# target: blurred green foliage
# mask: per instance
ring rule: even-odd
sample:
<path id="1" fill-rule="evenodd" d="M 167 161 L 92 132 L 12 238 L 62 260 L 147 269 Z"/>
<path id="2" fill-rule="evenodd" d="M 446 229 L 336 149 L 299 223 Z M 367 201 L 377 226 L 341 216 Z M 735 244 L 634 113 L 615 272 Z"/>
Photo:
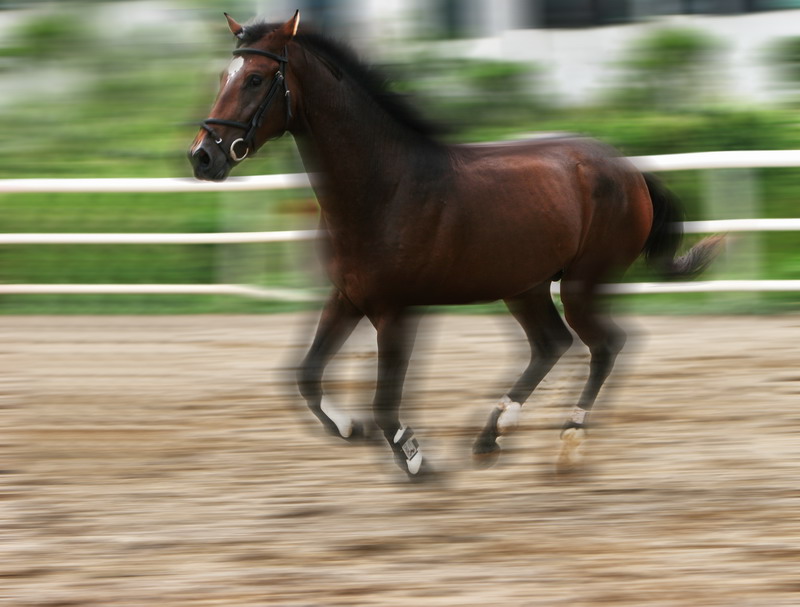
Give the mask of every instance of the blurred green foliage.
<path id="1" fill-rule="evenodd" d="M 65 56 L 79 54 L 86 50 L 87 42 L 90 38 L 89 33 L 77 16 L 72 12 L 55 11 L 43 13 L 25 21 L 11 32 L 11 44 L 0 46 L 0 57 L 10 57 L 27 58 L 39 61 L 64 58 Z"/>
<path id="2" fill-rule="evenodd" d="M 657 107 L 665 111 L 704 103 L 708 94 L 708 78 L 713 73 L 715 53 L 721 48 L 721 44 L 702 31 L 685 28 L 662 28 L 640 39 L 633 47 L 623 65 L 626 75 L 615 96 L 618 101 L 634 107 Z"/>
<path id="3" fill-rule="evenodd" d="M 778 38 L 766 52 L 766 62 L 773 67 L 775 78 L 789 93 L 789 100 L 795 107 L 800 101 L 800 36 Z"/>
<path id="4" fill-rule="evenodd" d="M 794 36 L 780 38 L 774 42 L 770 50 L 768 59 L 775 66 L 778 73 L 783 81 L 796 85 L 800 84 L 800 36 Z"/>
<path id="5" fill-rule="evenodd" d="M 216 32 L 203 37 L 172 38 L 156 32 L 135 30 L 114 44 L 86 31 L 86 24 L 70 15 L 37 17 L 19 26 L 0 48 L 0 86 L 10 94 L 0 99 L 0 178 L 45 177 L 170 177 L 191 175 L 185 153 L 217 90 L 217 73 L 225 65 L 231 45 L 228 35 L 218 27 L 219 15 L 209 6 L 211 25 L 200 22 L 198 31 Z M 477 141 L 507 138 L 535 131 L 569 131 L 597 137 L 618 147 L 626 156 L 711 150 L 800 149 L 800 123 L 789 108 L 744 109 L 708 103 L 708 96 L 696 96 L 691 103 L 676 103 L 666 92 L 694 86 L 693 65 L 712 59 L 717 44 L 687 32 L 670 32 L 633 48 L 628 68 L 639 74 L 640 91 L 621 85 L 597 107 L 565 108 L 553 104 L 544 84 L 545 67 L 512 63 L 428 57 L 388 66 L 398 91 L 411 94 L 425 114 L 454 125 L 453 141 Z M 322 283 L 312 265 L 313 249 L 307 242 L 269 245 L 194 246 L 0 246 L 0 283 L 195 283 L 234 282 L 270 286 L 305 287 Z M 310 191 L 214 194 L 0 195 L 2 232 L 200 232 L 313 228 L 314 205 Z M 0 313 L 238 312 L 282 310 L 299 306 L 220 297 L 178 296 L 11 296 L 0 299 Z M 763 296 L 726 299 L 722 308 L 714 296 L 628 298 L 623 301 L 634 310 L 682 312 L 733 312 L 796 309 L 797 294 Z M 762 214 L 767 217 L 795 217 L 800 196 L 800 169 L 776 169 L 757 171 Z M 800 279 L 800 257 L 796 233 L 764 235 L 762 278 Z M 285 173 L 302 171 L 292 140 L 286 138 L 270 144 L 257 158 L 239 167 L 237 174 Z M 703 172 L 665 173 L 664 179 L 686 202 L 690 219 L 707 218 Z M 636 266 L 629 279 L 650 279 L 647 269 Z M 783 51 L 788 65 L 792 53 Z"/>

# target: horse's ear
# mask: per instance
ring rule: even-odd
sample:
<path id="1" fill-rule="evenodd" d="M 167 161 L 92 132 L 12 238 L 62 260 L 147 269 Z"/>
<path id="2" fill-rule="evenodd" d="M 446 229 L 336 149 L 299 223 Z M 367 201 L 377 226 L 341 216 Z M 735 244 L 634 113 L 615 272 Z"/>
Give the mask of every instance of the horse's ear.
<path id="1" fill-rule="evenodd" d="M 295 15 L 280 28 L 281 33 L 288 39 L 292 38 L 296 35 L 299 26 L 300 18 L 300 14 L 299 10 L 296 10 Z"/>
<path id="2" fill-rule="evenodd" d="M 245 28 L 237 22 L 229 15 L 226 13 L 224 13 L 230 29 L 233 35 L 240 39 L 244 37 L 245 32 Z"/>

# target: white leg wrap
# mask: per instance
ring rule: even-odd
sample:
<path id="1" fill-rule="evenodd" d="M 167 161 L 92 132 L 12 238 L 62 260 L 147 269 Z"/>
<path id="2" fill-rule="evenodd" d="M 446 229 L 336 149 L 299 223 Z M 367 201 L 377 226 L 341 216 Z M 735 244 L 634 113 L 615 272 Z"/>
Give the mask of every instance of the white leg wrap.
<path id="1" fill-rule="evenodd" d="M 346 414 L 337 409 L 326 397 L 323 397 L 321 405 L 321 410 L 337 427 L 341 436 L 344 438 L 348 438 L 351 436 L 353 429 L 352 419 Z"/>
<path id="2" fill-rule="evenodd" d="M 499 435 L 503 435 L 509 431 L 514 430 L 519 424 L 520 413 L 522 405 L 513 401 L 506 395 L 501 400 L 498 407 L 501 411 L 496 423 L 496 430 Z"/>
<path id="3" fill-rule="evenodd" d="M 423 457 L 417 441 L 414 437 L 412 433 L 401 446 L 402 451 L 406 458 L 406 463 L 409 474 L 416 475 L 421 468 Z M 395 435 L 393 442 L 396 446 L 406 433 L 407 428 L 401 427 Z"/>
<path id="4" fill-rule="evenodd" d="M 576 405 L 572 410 L 570 414 L 568 420 L 576 424 L 583 425 L 585 421 L 588 411 Z"/>

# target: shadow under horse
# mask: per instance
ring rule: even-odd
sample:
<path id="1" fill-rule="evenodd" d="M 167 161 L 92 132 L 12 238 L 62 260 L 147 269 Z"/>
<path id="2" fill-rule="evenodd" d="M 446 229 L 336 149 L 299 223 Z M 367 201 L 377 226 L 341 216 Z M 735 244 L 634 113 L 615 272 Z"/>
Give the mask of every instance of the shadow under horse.
<path id="1" fill-rule="evenodd" d="M 294 137 L 319 202 L 325 264 L 334 288 L 322 312 L 316 335 L 298 373 L 300 393 L 328 431 L 350 441 L 366 437 L 367 429 L 324 398 L 322 377 L 326 366 L 365 315 L 377 330 L 378 374 L 373 406 L 375 420 L 403 470 L 413 479 L 424 478 L 429 468 L 412 430 L 402 424 L 399 414 L 403 385 L 416 331 L 415 310 L 425 306 L 503 300 L 524 330 L 532 350 L 529 366 L 494 408 L 473 446 L 474 455 L 492 458 L 499 453 L 497 438 L 517 426 L 520 408 L 573 341 L 552 300 L 550 282 L 560 279 L 564 318 L 591 353 L 589 378 L 562 431 L 561 467 L 570 468 L 585 433 L 590 410 L 623 345 L 624 335 L 598 309 L 599 285 L 625 271 L 641 254 L 666 277 L 689 277 L 702 271 L 719 249 L 720 237 L 709 237 L 678 258 L 682 214 L 675 198 L 651 176 L 641 173 L 613 149 L 592 139 L 568 138 L 474 145 L 448 145 L 402 100 L 388 92 L 382 79 L 344 46 L 312 32 L 300 31 L 298 13 L 285 24 L 256 23 L 245 27 L 226 15 L 237 43 L 211 112 L 188 152 L 197 179 L 218 181 L 266 142 L 289 131 Z"/>

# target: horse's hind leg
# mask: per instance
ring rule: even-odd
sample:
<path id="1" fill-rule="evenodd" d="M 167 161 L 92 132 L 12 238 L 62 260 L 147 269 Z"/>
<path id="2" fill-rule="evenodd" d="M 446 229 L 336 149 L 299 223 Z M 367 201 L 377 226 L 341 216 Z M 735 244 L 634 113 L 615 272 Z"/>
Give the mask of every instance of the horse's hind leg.
<path id="1" fill-rule="evenodd" d="M 525 331 L 531 350 L 531 358 L 527 367 L 511 389 L 501 400 L 490 415 L 485 426 L 473 445 L 473 453 L 485 465 L 493 463 L 500 449 L 497 441 L 498 437 L 514 428 L 517 424 L 519 410 L 542 380 L 571 345 L 572 338 L 553 303 L 550 293 L 549 281 L 522 295 L 506 301 L 508 308 Z"/>
<path id="2" fill-rule="evenodd" d="M 557 465 L 559 471 L 565 472 L 574 468 L 580 462 L 580 448 L 586 436 L 585 430 L 589 414 L 594 404 L 599 392 L 612 369 L 617 356 L 625 342 L 625 334 L 611 320 L 600 313 L 597 303 L 596 285 L 593 281 L 567 279 L 562 282 L 561 300 L 564 306 L 566 320 L 590 350 L 590 369 L 588 378 L 577 404 L 573 409 L 562 430 L 562 446 Z"/>
<path id="3" fill-rule="evenodd" d="M 334 290 L 323 310 L 314 340 L 307 355 L 298 370 L 297 377 L 299 389 L 310 409 L 320 420 L 328 432 L 346 439 L 354 439 L 363 436 L 364 432 L 363 426 L 355 422 L 347 415 L 339 411 L 323 396 L 322 379 L 326 365 L 341 347 L 363 317 L 363 313 L 353 306 L 338 290 Z"/>

